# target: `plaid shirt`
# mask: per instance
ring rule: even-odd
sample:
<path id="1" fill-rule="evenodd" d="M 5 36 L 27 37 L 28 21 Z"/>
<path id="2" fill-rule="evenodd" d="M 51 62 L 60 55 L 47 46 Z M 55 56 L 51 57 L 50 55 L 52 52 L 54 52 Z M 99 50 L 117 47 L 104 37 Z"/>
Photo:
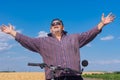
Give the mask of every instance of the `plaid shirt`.
<path id="1" fill-rule="evenodd" d="M 21 45 L 30 50 L 38 53 L 42 56 L 44 62 L 49 65 L 57 66 L 59 65 L 64 68 L 70 68 L 74 70 L 79 71 L 81 70 L 80 63 L 80 52 L 79 48 L 83 47 L 85 45 L 89 42 L 93 40 L 100 31 L 97 27 L 96 27 L 92 29 L 86 32 L 85 32 L 78 34 L 69 34 L 71 35 L 63 34 L 63 35 L 60 41 L 58 40 L 54 37 L 52 35 L 47 37 L 31 38 L 26 36 L 19 33 L 16 34 L 15 40 L 19 42 Z M 50 73 L 50 69 L 46 68 L 45 67 L 45 71 L 46 79 L 50 79 L 51 77 Z M 63 71 L 60 71 L 56 73 L 56 77 L 57 77 L 61 76 L 62 72 Z M 73 74 L 71 75 L 75 75 L 77 74 Z"/>

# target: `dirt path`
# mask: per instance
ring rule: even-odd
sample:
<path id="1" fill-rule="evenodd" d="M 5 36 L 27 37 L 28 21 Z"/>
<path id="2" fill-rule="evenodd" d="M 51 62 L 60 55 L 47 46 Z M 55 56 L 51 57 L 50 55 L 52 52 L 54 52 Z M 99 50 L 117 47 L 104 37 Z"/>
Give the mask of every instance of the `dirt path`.
<path id="1" fill-rule="evenodd" d="M 101 79 L 94 79 L 88 78 L 84 78 L 84 80 L 103 80 Z"/>

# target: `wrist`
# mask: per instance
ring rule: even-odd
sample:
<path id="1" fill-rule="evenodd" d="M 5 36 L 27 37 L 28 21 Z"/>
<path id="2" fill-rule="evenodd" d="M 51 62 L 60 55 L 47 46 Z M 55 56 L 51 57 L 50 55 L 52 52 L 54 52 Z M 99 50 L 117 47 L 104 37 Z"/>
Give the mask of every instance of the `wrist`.
<path id="1" fill-rule="evenodd" d="M 16 35 L 16 31 L 13 30 L 10 32 L 10 36 L 11 34 L 14 38 Z"/>
<path id="2" fill-rule="evenodd" d="M 102 21 L 98 24 L 98 29 L 101 30 L 105 25 Z"/>
<path id="3" fill-rule="evenodd" d="M 102 21 L 99 23 L 104 26 L 106 24 Z"/>

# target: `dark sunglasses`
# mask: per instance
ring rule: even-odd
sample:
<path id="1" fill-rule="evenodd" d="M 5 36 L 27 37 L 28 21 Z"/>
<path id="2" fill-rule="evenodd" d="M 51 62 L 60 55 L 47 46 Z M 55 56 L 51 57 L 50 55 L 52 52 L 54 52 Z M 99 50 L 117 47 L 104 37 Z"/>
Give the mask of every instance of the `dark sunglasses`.
<path id="1" fill-rule="evenodd" d="M 61 25 L 63 25 L 59 22 L 55 22 L 51 24 L 52 26 Z"/>

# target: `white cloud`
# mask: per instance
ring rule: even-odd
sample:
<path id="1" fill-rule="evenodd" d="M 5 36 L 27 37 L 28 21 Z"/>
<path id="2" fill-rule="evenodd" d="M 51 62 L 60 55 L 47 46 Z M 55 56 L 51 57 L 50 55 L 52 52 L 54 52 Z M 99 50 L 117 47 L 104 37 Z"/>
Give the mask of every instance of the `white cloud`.
<path id="1" fill-rule="evenodd" d="M 2 42 L 8 41 L 15 38 L 13 38 L 13 37 L 0 31 L 0 42 L 1 42 L 4 41 Z"/>
<path id="2" fill-rule="evenodd" d="M 0 43 L 0 51 L 6 50 L 11 48 L 13 46 L 5 42 L 4 43 Z"/>
<path id="3" fill-rule="evenodd" d="M 0 51 L 7 50 L 11 48 L 12 46 L 13 45 L 8 43 L 9 41 L 15 39 L 13 37 L 0 31 Z"/>
<path id="4" fill-rule="evenodd" d="M 111 40 L 114 39 L 114 36 L 110 35 L 109 36 L 103 37 L 99 40 L 105 40 L 103 41 L 107 40 Z"/>
<path id="5" fill-rule="evenodd" d="M 14 36 L 13 38 L 11 35 L 4 33 L 0 30 L 0 51 L 7 50 L 13 47 L 13 44 L 10 43 L 11 40 L 14 40 Z M 19 30 L 15 30 L 18 32 L 21 33 L 23 31 Z M 15 29 L 15 26 L 13 26 L 14 28 Z"/>
<path id="6" fill-rule="evenodd" d="M 92 47 L 92 45 L 90 44 L 85 45 L 88 47 Z"/>
<path id="7" fill-rule="evenodd" d="M 106 65 L 111 64 L 120 64 L 120 60 L 103 60 L 99 61 L 90 61 L 91 64 L 96 64 L 105 65 L 108 64 Z"/>
<path id="8" fill-rule="evenodd" d="M 38 37 L 47 37 L 47 35 L 48 33 L 44 31 L 40 31 L 38 34 Z"/>

